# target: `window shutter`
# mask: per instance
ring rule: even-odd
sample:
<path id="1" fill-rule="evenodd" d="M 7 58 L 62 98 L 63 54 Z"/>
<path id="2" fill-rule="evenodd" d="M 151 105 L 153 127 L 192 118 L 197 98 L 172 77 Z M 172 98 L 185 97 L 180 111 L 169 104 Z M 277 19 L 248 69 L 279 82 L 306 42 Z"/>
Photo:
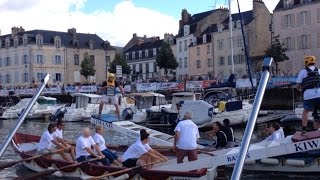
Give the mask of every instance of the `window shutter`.
<path id="1" fill-rule="evenodd" d="M 309 25 L 311 24 L 311 15 L 310 11 L 307 11 L 306 14 L 306 24 Z"/>

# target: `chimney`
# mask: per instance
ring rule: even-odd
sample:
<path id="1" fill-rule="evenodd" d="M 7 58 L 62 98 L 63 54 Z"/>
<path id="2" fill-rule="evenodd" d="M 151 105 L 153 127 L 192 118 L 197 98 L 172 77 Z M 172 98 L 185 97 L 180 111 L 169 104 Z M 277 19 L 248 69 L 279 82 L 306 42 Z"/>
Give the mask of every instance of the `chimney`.
<path id="1" fill-rule="evenodd" d="M 133 38 L 136 38 L 137 36 L 137 34 L 135 33 L 133 33 Z"/>
<path id="2" fill-rule="evenodd" d="M 73 38 L 76 39 L 76 33 L 77 35 L 76 30 L 75 28 L 70 28 L 72 29 L 68 29 L 68 33 L 71 35 L 72 35 Z"/>
<path id="3" fill-rule="evenodd" d="M 184 23 L 188 22 L 189 18 L 190 15 L 186 9 L 183 9 L 181 13 L 181 19 L 183 23 Z"/>

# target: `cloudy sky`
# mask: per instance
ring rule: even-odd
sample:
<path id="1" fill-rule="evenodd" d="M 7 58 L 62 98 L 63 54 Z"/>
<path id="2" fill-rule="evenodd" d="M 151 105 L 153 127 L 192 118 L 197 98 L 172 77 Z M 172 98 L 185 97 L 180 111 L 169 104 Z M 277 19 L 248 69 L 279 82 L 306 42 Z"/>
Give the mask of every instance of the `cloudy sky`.
<path id="1" fill-rule="evenodd" d="M 184 7 L 191 14 L 207 11 L 220 6 L 227 6 L 227 0 L 0 0 L 0 25 L 1 35 L 7 34 L 11 33 L 11 27 L 16 26 L 21 26 L 27 30 L 39 29 L 61 31 L 66 31 L 70 28 L 75 27 L 77 32 L 86 33 L 96 33 L 105 40 L 110 41 L 112 45 L 123 46 L 129 41 L 133 33 L 137 33 L 140 36 L 146 35 L 149 36 L 160 36 L 162 39 L 165 32 L 176 34 L 178 30 L 178 22 L 180 18 L 181 11 Z M 252 10 L 252 0 L 239 0 L 241 11 Z M 264 0 L 271 13 L 279 0 Z M 232 0 L 231 12 L 237 12 L 236 0 Z"/>

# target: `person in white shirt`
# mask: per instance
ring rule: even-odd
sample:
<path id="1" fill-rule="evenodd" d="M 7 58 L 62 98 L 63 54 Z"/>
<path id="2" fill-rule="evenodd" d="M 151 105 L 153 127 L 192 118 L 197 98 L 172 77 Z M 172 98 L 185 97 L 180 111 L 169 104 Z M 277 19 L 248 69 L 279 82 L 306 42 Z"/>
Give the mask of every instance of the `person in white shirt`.
<path id="1" fill-rule="evenodd" d="M 138 140 L 127 149 L 124 154 L 122 158 L 123 163 L 122 163 L 124 167 L 130 168 L 138 165 L 143 166 L 146 164 L 150 163 L 155 162 L 158 160 L 164 162 L 168 160 L 167 158 L 158 152 L 154 150 L 148 145 L 149 139 L 149 135 L 144 128 L 143 130 L 140 130 L 140 139 Z M 153 165 L 151 165 L 144 167 L 147 169 L 151 169 Z"/>
<path id="2" fill-rule="evenodd" d="M 308 115 L 309 111 L 313 111 L 315 104 L 320 105 L 320 69 L 316 68 L 315 66 L 316 60 L 315 56 L 307 56 L 304 58 L 305 68 L 300 71 L 296 82 L 298 83 L 297 89 L 301 91 L 302 89 L 304 103 L 303 101 L 303 108 L 304 108 L 302 116 L 302 134 L 305 134 L 307 131 Z"/>
<path id="3" fill-rule="evenodd" d="M 283 131 L 279 124 L 280 123 L 274 122 L 267 128 L 266 127 L 266 131 L 270 134 L 267 138 L 263 140 L 263 142 L 266 141 L 277 141 L 281 140 L 285 138 L 284 135 Z"/>
<path id="4" fill-rule="evenodd" d="M 109 165 L 109 164 L 100 150 L 99 146 L 95 143 L 93 139 L 90 135 L 91 133 L 89 128 L 88 127 L 84 127 L 82 131 L 82 135 L 76 140 L 76 157 L 78 162 L 82 162 L 93 158 L 97 158 L 101 159 L 99 161 L 104 165 Z M 95 151 L 96 149 L 97 154 L 95 153 L 91 147 L 94 147 Z"/>
<path id="5" fill-rule="evenodd" d="M 117 155 L 108 149 L 107 149 L 106 145 L 105 140 L 102 135 L 104 131 L 104 128 L 101 126 L 96 126 L 96 132 L 93 137 L 93 139 L 98 146 L 99 146 L 100 150 L 105 157 L 109 160 L 109 162 L 118 166 L 121 166 L 121 161 Z"/>
<path id="6" fill-rule="evenodd" d="M 62 121 L 58 121 L 57 123 L 57 127 L 55 132 L 52 135 L 54 139 L 58 141 L 58 142 L 62 144 L 70 150 L 68 152 L 70 153 L 71 157 L 75 163 L 76 159 L 75 154 L 75 147 L 70 145 L 68 141 L 64 139 L 63 138 L 63 132 L 65 125 L 66 124 Z"/>
<path id="7" fill-rule="evenodd" d="M 177 159 L 177 163 L 183 163 L 183 160 L 185 156 L 187 156 L 189 161 L 193 161 L 198 159 L 197 146 L 197 140 L 200 136 L 199 135 L 199 131 L 197 125 L 191 120 L 192 118 L 192 112 L 190 111 L 186 111 L 182 120 L 182 121 L 179 122 L 174 130 L 175 131 L 174 140 L 174 145 L 173 150 L 176 151 Z"/>
<path id="8" fill-rule="evenodd" d="M 42 135 L 39 142 L 37 150 L 37 154 L 45 154 L 51 152 L 56 149 L 60 149 L 62 148 L 66 150 L 69 148 L 60 143 L 56 140 L 54 139 L 53 135 L 56 130 L 57 126 L 56 123 L 50 123 L 48 126 L 48 128 Z M 66 156 L 67 155 L 63 152 L 61 152 L 59 153 L 64 160 L 69 161 L 71 160 Z M 47 156 L 51 158 L 51 155 L 49 155 Z"/>

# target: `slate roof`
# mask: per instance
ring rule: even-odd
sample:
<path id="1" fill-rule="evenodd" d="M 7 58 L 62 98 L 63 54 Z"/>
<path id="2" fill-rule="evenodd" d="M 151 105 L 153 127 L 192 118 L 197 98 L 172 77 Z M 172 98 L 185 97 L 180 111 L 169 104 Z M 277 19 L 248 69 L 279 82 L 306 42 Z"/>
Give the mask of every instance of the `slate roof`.
<path id="1" fill-rule="evenodd" d="M 284 6 L 284 2 L 283 1 L 285 0 L 280 0 L 274 10 L 275 11 L 285 9 Z M 294 0 L 294 5 L 289 7 L 287 8 L 294 8 L 292 7 L 295 6 L 299 5 L 303 5 L 304 4 L 300 4 L 300 0 Z M 309 3 L 315 3 L 316 3 L 320 2 L 320 0 L 312 0 L 312 2 Z M 310 4 L 308 3 L 306 3 L 306 4 Z"/>
<path id="2" fill-rule="evenodd" d="M 157 41 L 149 42 L 142 43 L 139 45 L 140 44 L 136 44 L 127 50 L 122 53 L 124 53 L 136 51 L 151 49 L 156 48 L 160 48 L 163 44 L 164 43 L 163 40 L 155 40 Z"/>
<path id="3" fill-rule="evenodd" d="M 39 35 L 43 36 L 43 45 L 47 45 L 54 44 L 54 37 L 58 35 L 61 39 L 61 45 L 69 48 L 73 48 L 73 44 L 72 42 L 73 38 L 72 34 L 68 33 L 69 32 L 64 32 L 45 30 L 30 30 L 32 31 L 27 31 L 16 33 L 19 37 L 19 45 L 22 45 L 23 41 L 23 35 L 27 34 L 28 38 L 28 44 L 35 44 L 36 42 L 36 36 Z M 104 45 L 105 41 L 97 35 L 96 34 L 76 33 L 76 36 L 79 43 L 77 48 L 89 48 L 89 43 L 92 39 L 93 40 L 95 49 L 105 49 Z M 5 47 L 5 41 L 7 37 L 10 37 L 10 47 L 14 46 L 13 45 L 14 39 L 13 39 L 11 34 L 7 34 L 7 35 L 0 36 L 0 40 L 2 41 L 2 48 Z M 108 50 L 114 50 L 113 46 L 109 46 Z"/>
<path id="4" fill-rule="evenodd" d="M 232 21 L 235 22 L 241 19 L 241 15 L 242 16 L 242 20 L 244 24 L 242 25 L 245 25 L 249 23 L 253 20 L 253 11 L 251 10 L 249 11 L 242 12 L 239 14 L 240 13 L 235 13 L 231 15 L 232 17 Z M 223 23 L 224 24 L 228 24 L 229 22 L 229 17 L 225 19 Z"/>

